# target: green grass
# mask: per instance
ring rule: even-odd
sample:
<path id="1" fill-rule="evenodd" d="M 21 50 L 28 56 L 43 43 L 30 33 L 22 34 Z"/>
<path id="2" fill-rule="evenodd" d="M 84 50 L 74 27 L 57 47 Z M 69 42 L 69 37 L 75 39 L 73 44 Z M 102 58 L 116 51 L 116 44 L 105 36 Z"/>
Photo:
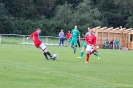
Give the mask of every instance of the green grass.
<path id="1" fill-rule="evenodd" d="M 8 44 L 0 44 L 0 88 L 133 88 L 133 51 L 108 50 L 99 49 L 99 53 L 101 54 L 101 59 L 99 62 L 97 59 L 94 55 L 91 56 L 89 64 L 85 64 L 85 55 L 83 59 L 79 59 L 75 58 L 79 55 L 80 49 L 80 48 L 77 49 L 77 53 L 73 54 L 72 48 L 68 47 L 48 46 L 47 45 L 47 49 L 53 54 L 56 53 L 60 56 L 54 61 L 52 60 L 46 61 L 42 53 L 32 45 L 28 45 Z"/>

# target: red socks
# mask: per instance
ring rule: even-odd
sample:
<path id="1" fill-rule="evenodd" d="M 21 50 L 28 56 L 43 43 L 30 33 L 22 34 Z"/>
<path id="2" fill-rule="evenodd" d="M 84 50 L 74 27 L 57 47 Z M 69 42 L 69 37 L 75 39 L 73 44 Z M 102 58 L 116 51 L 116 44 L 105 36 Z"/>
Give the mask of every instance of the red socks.
<path id="1" fill-rule="evenodd" d="M 90 54 L 86 54 L 86 62 L 90 61 L 89 60 Z"/>

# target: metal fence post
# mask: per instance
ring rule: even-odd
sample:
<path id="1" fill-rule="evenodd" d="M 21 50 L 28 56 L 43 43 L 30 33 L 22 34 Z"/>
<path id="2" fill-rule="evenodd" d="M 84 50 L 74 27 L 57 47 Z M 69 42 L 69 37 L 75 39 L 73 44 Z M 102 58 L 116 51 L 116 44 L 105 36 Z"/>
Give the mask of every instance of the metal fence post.
<path id="1" fill-rule="evenodd" d="M 46 35 L 46 42 L 48 45 L 48 37 Z"/>
<path id="2" fill-rule="evenodd" d="M 23 36 L 23 43 L 25 43 L 25 36 Z"/>

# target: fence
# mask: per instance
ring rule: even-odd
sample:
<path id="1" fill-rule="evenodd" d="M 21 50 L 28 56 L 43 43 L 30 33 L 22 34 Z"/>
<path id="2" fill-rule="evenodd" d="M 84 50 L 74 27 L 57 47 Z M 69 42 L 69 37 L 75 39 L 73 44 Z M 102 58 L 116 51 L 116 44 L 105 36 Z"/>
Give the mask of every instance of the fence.
<path id="1" fill-rule="evenodd" d="M 27 37 L 29 37 L 29 35 L 25 35 L 13 34 L 0 34 L 0 43 L 5 44 L 33 44 L 33 43 L 32 39 L 28 40 L 27 41 Z M 49 36 L 40 36 L 40 39 L 43 40 L 41 41 L 45 43 L 45 45 L 55 45 L 55 46 L 59 45 L 59 37 Z M 68 45 L 68 42 L 66 41 L 65 40 L 64 45 Z M 83 38 L 81 41 L 81 46 L 84 41 Z"/>

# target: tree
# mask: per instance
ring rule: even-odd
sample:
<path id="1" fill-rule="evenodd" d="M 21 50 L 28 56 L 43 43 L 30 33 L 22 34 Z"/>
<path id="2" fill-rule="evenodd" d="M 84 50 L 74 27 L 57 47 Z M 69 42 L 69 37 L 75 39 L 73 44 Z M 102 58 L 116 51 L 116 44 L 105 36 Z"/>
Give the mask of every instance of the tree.
<path id="1" fill-rule="evenodd" d="M 94 27 L 102 25 L 101 26 L 107 25 L 102 23 L 107 23 L 104 21 L 106 20 L 102 18 L 101 14 L 97 8 L 92 8 L 92 6 L 91 1 L 87 0 L 83 0 L 85 1 L 79 4 L 74 12 L 73 16 L 74 20 L 73 18 L 73 23 L 74 23 L 79 26 L 79 30 L 82 32 L 86 32 L 87 28 L 90 27 Z"/>
<path id="2" fill-rule="evenodd" d="M 72 11 L 73 8 L 71 4 L 68 4 L 66 1 L 66 3 L 62 5 L 58 5 L 55 12 L 55 17 L 53 19 L 56 25 L 57 25 L 56 28 L 57 30 L 64 29 L 69 29 L 70 25 L 71 27 L 71 22 L 73 18 L 72 17 L 73 9 Z"/>

